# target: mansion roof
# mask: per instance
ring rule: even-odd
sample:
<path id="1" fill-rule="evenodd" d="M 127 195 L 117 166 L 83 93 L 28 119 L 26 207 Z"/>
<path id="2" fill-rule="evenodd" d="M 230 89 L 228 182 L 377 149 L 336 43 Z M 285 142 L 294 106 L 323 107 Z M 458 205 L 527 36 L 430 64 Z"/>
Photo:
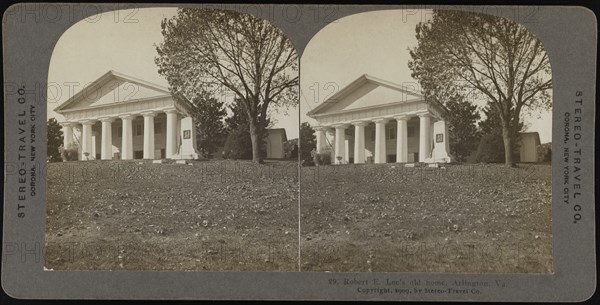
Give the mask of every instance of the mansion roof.
<path id="1" fill-rule="evenodd" d="M 114 71 L 110 70 L 99 78 L 85 87 L 53 110 L 70 120 L 77 120 L 107 116 L 112 116 L 131 113 L 139 113 L 143 111 L 148 111 L 174 108 L 182 112 L 188 112 L 193 107 L 188 101 L 175 101 L 172 96 L 168 88 Z"/>
<path id="2" fill-rule="evenodd" d="M 442 113 L 442 109 L 434 105 L 426 105 L 423 95 L 407 88 L 413 87 L 412 83 L 407 85 L 401 85 L 381 79 L 365 74 L 364 74 L 337 92 L 306 114 L 324 124 L 345 121 L 391 117 L 395 115 L 408 114 L 415 114 L 428 112 L 436 116 L 440 117 Z"/>

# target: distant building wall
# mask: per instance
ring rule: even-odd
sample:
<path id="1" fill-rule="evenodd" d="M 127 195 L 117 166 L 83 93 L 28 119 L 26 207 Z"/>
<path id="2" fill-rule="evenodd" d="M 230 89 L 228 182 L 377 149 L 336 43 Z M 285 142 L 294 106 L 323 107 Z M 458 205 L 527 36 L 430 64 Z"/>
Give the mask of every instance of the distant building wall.
<path id="1" fill-rule="evenodd" d="M 539 135 L 537 132 L 532 132 L 528 133 L 522 133 L 521 136 L 520 149 L 519 147 L 520 162 L 538 162 L 538 158 L 537 149 L 540 144 Z"/>
<path id="2" fill-rule="evenodd" d="M 267 159 L 282 159 L 285 157 L 284 150 L 284 142 L 287 140 L 284 129 L 269 129 L 267 138 L 266 143 Z"/>

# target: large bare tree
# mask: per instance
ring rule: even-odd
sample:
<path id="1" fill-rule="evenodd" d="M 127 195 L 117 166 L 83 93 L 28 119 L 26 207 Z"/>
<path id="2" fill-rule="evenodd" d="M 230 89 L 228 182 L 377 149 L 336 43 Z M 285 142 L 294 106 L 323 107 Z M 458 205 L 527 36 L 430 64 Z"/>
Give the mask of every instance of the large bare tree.
<path id="1" fill-rule="evenodd" d="M 177 15 L 162 22 L 162 33 L 165 41 L 157 47 L 158 55 L 155 60 L 160 74 L 166 76 L 173 94 L 180 97 L 192 97 L 204 90 L 211 92 L 215 95 L 231 92 L 236 96 L 230 102 L 242 103 L 249 120 L 249 131 L 252 141 L 253 161 L 262 162 L 260 149 L 270 107 L 287 107 L 298 103 L 298 59 L 297 54 L 291 43 L 282 31 L 267 21 L 250 15 L 227 10 L 205 9 L 178 9 Z"/>
<path id="2" fill-rule="evenodd" d="M 416 29 L 416 37 L 419 45 L 410 51 L 412 59 L 409 64 L 413 76 L 420 82 L 427 101 L 444 107 L 450 96 L 463 95 L 462 99 L 474 101 L 466 96 L 475 92 L 497 111 L 500 120 L 505 153 L 505 165 L 514 166 L 515 139 L 523 110 L 547 109 L 551 107 L 551 93 L 552 83 L 550 62 L 541 42 L 526 28 L 510 20 L 490 15 L 459 11 L 445 10 L 434 10 L 431 20 L 419 23 Z"/>

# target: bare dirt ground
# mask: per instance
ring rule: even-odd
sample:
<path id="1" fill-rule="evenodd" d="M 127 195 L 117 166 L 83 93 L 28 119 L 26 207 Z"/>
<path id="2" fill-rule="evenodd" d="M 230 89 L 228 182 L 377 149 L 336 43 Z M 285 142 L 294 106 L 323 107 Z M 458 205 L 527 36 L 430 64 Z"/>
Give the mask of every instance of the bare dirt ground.
<path id="1" fill-rule="evenodd" d="M 45 267 L 54 270 L 117 270 L 244 271 L 298 271 L 298 171 L 296 162 L 273 162 L 262 165 L 245 162 L 223 161 L 196 161 L 190 165 L 170 164 L 155 164 L 145 161 L 91 161 L 48 164 L 48 177 Z"/>
<path id="2" fill-rule="evenodd" d="M 346 165 L 301 168 L 301 266 L 303 271 L 358 272 L 448 272 L 471 273 L 552 273 L 551 182 L 551 165 L 522 165 L 517 168 L 506 168 L 501 165 L 450 165 L 444 168 L 408 168 L 391 164 L 379 165 Z"/>
<path id="3" fill-rule="evenodd" d="M 393 164 L 305 167 L 301 169 L 301 191 L 299 195 L 297 162 L 275 162 L 262 165 L 224 160 L 195 162 L 190 165 L 166 164 L 132 161 L 98 161 L 49 164 L 46 235 L 46 268 L 56 270 L 158 270 L 199 271 L 298 271 L 298 208 L 300 212 L 301 271 L 363 272 L 552 273 L 551 193 L 551 167 L 547 165 L 521 165 L 515 169 L 494 165 L 450 165 L 443 168 L 407 168 Z"/>

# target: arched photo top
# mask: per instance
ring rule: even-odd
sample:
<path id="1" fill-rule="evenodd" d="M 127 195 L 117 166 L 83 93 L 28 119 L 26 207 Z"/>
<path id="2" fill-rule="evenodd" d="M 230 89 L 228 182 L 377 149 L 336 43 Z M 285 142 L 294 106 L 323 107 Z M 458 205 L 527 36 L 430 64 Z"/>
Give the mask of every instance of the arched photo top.
<path id="1" fill-rule="evenodd" d="M 332 105 L 337 102 L 339 110 L 362 106 L 384 104 L 418 97 L 400 92 L 394 93 L 380 86 L 362 97 L 359 102 L 343 106 L 339 101 L 339 93 L 348 92 L 349 86 L 366 76 L 383 80 L 407 91 L 421 95 L 424 102 L 447 112 L 447 102 L 454 103 L 460 99 L 473 104 L 480 119 L 486 118 L 490 111 L 501 112 L 507 109 L 504 120 L 512 125 L 506 128 L 538 133 L 543 144 L 551 141 L 552 75 L 550 59 L 540 40 L 524 26 L 505 18 L 469 11 L 428 9 L 414 10 L 383 10 L 366 12 L 343 17 L 321 29 L 307 45 L 301 59 L 302 73 L 301 77 L 302 103 L 301 120 L 317 124 L 314 117 L 306 114 L 317 108 L 324 110 L 323 104 Z"/>
<path id="2" fill-rule="evenodd" d="M 229 10 L 206 8 L 182 8 L 160 7 L 156 8 L 140 8 L 112 11 L 92 16 L 78 22 L 65 31 L 56 44 L 50 62 L 48 82 L 48 118 L 54 118 L 63 123 L 78 122 L 86 118 L 95 120 L 128 110 L 124 103 L 137 102 L 136 107 L 143 104 L 158 103 L 164 107 L 169 105 L 154 100 L 170 96 L 173 104 L 188 116 L 198 112 L 200 100 L 216 100 L 225 110 L 225 116 L 231 116 L 233 111 L 251 112 L 257 124 L 253 130 L 262 130 L 266 128 L 285 128 L 291 139 L 298 137 L 297 107 L 298 103 L 298 58 L 296 50 L 281 30 L 266 20 L 247 14 Z M 120 110 L 107 110 L 116 105 L 120 105 Z"/>

